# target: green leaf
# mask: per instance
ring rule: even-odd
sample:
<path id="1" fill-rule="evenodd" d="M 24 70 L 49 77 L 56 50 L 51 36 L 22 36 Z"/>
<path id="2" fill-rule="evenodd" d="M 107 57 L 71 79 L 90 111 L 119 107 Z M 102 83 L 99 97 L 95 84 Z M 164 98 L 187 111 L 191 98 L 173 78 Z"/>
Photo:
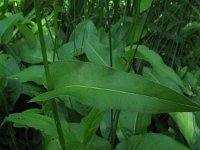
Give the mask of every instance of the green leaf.
<path id="1" fill-rule="evenodd" d="M 0 43 L 7 43 L 10 38 L 11 35 L 12 37 L 12 30 L 13 26 L 17 24 L 17 22 L 23 18 L 22 13 L 19 13 L 15 14 L 5 18 L 6 19 L 0 20 Z M 10 34 L 8 39 L 8 37 L 9 36 L 5 35 L 9 33 Z"/>
<path id="2" fill-rule="evenodd" d="M 86 54 L 88 58 L 91 62 L 96 62 L 94 63 L 101 64 L 107 66 L 109 66 L 109 51 L 108 51 L 106 46 L 96 41 L 92 42 L 91 42 L 87 40 L 85 40 L 84 48 L 83 50 Z"/>
<path id="3" fill-rule="evenodd" d="M 160 84 L 169 88 L 178 92 L 179 93 L 181 93 L 181 89 L 180 88 L 177 84 L 177 83 L 172 80 L 170 80 L 172 79 L 165 74 L 162 74 L 162 72 L 158 73 L 155 72 L 152 68 L 144 67 L 143 70 L 143 76 L 152 81 Z M 164 65 L 163 67 L 165 67 Z"/>
<path id="4" fill-rule="evenodd" d="M 170 79 L 171 80 L 176 83 L 180 86 L 183 87 L 183 83 L 179 77 L 174 71 L 173 69 L 169 67 L 164 63 L 162 59 L 157 53 L 152 50 L 149 50 L 149 48 L 143 45 L 140 45 L 138 48 L 136 55 L 136 58 L 143 59 L 146 61 L 148 61 L 152 66 L 154 71 L 159 75 L 161 74 L 163 76 Z M 131 54 L 128 55 L 132 56 Z M 136 46 L 133 47 L 136 48 Z M 129 47 L 128 51 L 130 49 Z M 132 53 L 134 52 L 129 52 Z"/>
<path id="5" fill-rule="evenodd" d="M 111 144 L 110 146 L 109 140 L 108 142 L 105 138 L 97 137 L 99 136 L 94 136 L 91 142 L 90 147 L 92 150 L 110 150 L 111 148 Z"/>
<path id="6" fill-rule="evenodd" d="M 200 131 L 199 127 L 197 125 L 194 114 L 191 112 L 178 112 L 176 113 L 170 113 L 170 115 L 176 123 L 176 124 L 183 135 L 190 146 L 192 148 L 197 147 L 197 145 L 199 149 L 199 145 L 198 142 L 199 144 Z"/>
<path id="7" fill-rule="evenodd" d="M 109 49 L 108 45 L 103 44 L 98 41 L 90 42 L 89 40 L 85 40 L 85 43 L 83 47 L 83 53 L 84 51 L 88 59 L 92 62 L 103 65 L 108 66 L 110 66 L 110 62 Z M 120 50 L 120 47 L 115 47 L 117 48 L 113 50 L 113 57 L 112 62 L 113 60 L 113 65 L 112 67 L 116 69 L 124 70 L 125 66 L 125 64 L 121 58 L 122 51 L 121 53 L 118 49 L 119 48 Z"/>
<path id="8" fill-rule="evenodd" d="M 14 105 L 17 101 L 20 96 L 22 90 L 22 86 L 20 82 L 15 80 L 10 80 L 12 79 L 8 80 L 7 86 L 6 86 L 4 90 L 4 94 L 6 98 L 7 102 L 10 106 L 14 106 Z M 10 108 L 11 110 L 11 107 Z"/>
<path id="9" fill-rule="evenodd" d="M 95 108 L 93 108 L 87 116 L 88 117 L 85 117 L 82 121 L 82 122 L 84 126 L 83 140 L 83 144 L 87 145 L 95 134 L 103 117 L 104 112 Z"/>
<path id="10" fill-rule="evenodd" d="M 150 7 L 153 0 L 141 0 L 140 7 L 140 13 L 148 9 L 150 8 L 148 7 Z"/>
<path id="11" fill-rule="evenodd" d="M 122 111 L 120 114 L 118 125 L 119 130 L 120 129 L 124 136 L 123 138 L 128 138 L 128 137 L 133 135 L 136 134 L 146 133 L 147 131 L 147 129 L 151 122 L 151 114 L 147 114 L 135 112 L 128 112 Z M 119 134 L 118 134 L 119 136 L 121 135 Z M 122 137 L 119 138 L 122 139 Z"/>
<path id="12" fill-rule="evenodd" d="M 1 69 L 0 73 L 0 77 L 6 77 L 13 74 L 18 73 L 20 71 L 19 66 L 15 59 L 10 55 L 6 54 L 0 54 L 0 71 Z"/>
<path id="13" fill-rule="evenodd" d="M 21 89 L 22 89 L 21 85 L 18 81 L 9 79 L 8 81 L 8 76 L 14 74 L 18 73 L 20 71 L 19 66 L 15 59 L 10 55 L 6 54 L 1 54 L 0 57 L 0 90 L 3 90 L 5 98 L 6 98 L 7 102 L 10 106 L 13 106 L 15 104 L 21 93 Z M 2 99 L 0 97 L 0 103 Z M 12 107 L 9 108 L 12 109 Z"/>
<path id="14" fill-rule="evenodd" d="M 36 38 L 33 32 L 32 33 L 32 29 L 31 31 L 25 24 L 18 24 L 17 26 L 19 30 L 22 34 L 23 35 L 25 40 L 30 48 L 34 48 L 36 45 Z"/>
<path id="15" fill-rule="evenodd" d="M 95 26 L 91 20 L 84 20 L 84 21 L 78 24 L 75 29 L 72 33 L 70 37 L 70 40 L 75 42 L 75 43 L 78 47 L 83 44 L 85 39 L 91 40 L 94 41 L 99 41 L 99 38 L 97 30 Z"/>
<path id="16" fill-rule="evenodd" d="M 175 113 L 170 113 L 170 115 L 176 123 L 176 124 L 188 143 L 192 149 L 193 148 L 197 145 L 196 143 L 200 142 L 197 139 L 200 134 L 200 130 L 197 125 L 196 122 L 194 115 L 190 112 L 177 112 Z M 154 82 L 159 83 L 170 88 L 175 90 L 180 93 L 181 93 L 181 91 L 178 86 L 178 82 L 174 82 L 178 77 L 173 70 L 163 63 L 162 66 L 163 70 L 168 71 L 168 73 L 163 74 L 163 73 L 160 69 L 160 66 L 158 65 L 154 65 L 154 67 L 153 69 L 155 69 L 158 71 L 160 70 L 160 72 L 155 72 L 154 73 L 152 69 L 145 67 L 143 70 L 143 74 Z M 159 58 L 158 54 L 155 53 L 154 55 L 156 56 L 154 60 L 151 61 L 149 60 L 151 64 L 154 64 L 158 63 L 159 65 L 162 59 L 156 59 L 156 57 Z M 188 73 L 189 76 L 185 76 L 190 78 L 192 82 L 191 86 L 195 86 L 197 82 L 194 77 L 190 74 Z M 154 61 L 153 63 L 151 62 Z"/>
<path id="17" fill-rule="evenodd" d="M 59 60 L 73 60 L 73 56 L 76 55 L 75 52 L 75 46 L 73 42 L 67 42 L 69 43 L 64 44 L 55 51 L 57 51 Z"/>
<path id="18" fill-rule="evenodd" d="M 16 78 L 21 82 L 25 82 L 32 81 L 40 85 L 43 84 L 43 78 L 44 70 L 44 66 L 40 65 L 32 65 L 31 67 L 27 68 L 20 72 L 14 75 L 10 76 L 10 78 Z"/>
<path id="19" fill-rule="evenodd" d="M 7 85 L 8 83 L 8 79 L 6 78 L 10 75 L 15 74 L 20 71 L 19 66 L 15 59 L 10 55 L 6 54 L 0 54 L 0 88 L 4 89 Z"/>
<path id="20" fill-rule="evenodd" d="M 71 150 L 92 150 L 88 148 L 87 145 L 86 145 L 82 143 L 83 141 L 83 124 L 77 123 L 69 123 L 69 124 L 62 122 L 62 126 L 64 124 L 66 125 L 63 126 L 65 130 L 63 130 L 65 135 L 67 148 Z"/>
<path id="21" fill-rule="evenodd" d="M 132 137 L 118 144 L 116 150 L 161 150 L 159 149 L 166 150 L 172 149 L 175 150 L 189 150 L 189 149 L 177 141 L 167 136 L 161 134 L 147 133 L 148 134 L 138 135 L 132 136 Z"/>
<path id="22" fill-rule="evenodd" d="M 35 35 L 36 41 L 36 45 L 34 47 L 30 48 L 30 45 L 25 41 L 23 39 L 14 43 L 12 46 L 13 49 L 18 53 L 21 60 L 27 63 L 34 64 L 42 63 L 43 61 L 43 59 L 40 44 L 38 36 Z M 51 35 L 45 35 L 45 40 L 47 51 L 47 55 L 49 63 L 50 62 L 53 60 L 53 51 L 54 45 L 50 36 Z"/>
<path id="23" fill-rule="evenodd" d="M 39 114 L 36 113 L 29 110 L 30 111 L 25 111 L 20 113 L 16 113 L 12 114 L 5 118 L 4 122 L 3 123 L 7 121 L 16 123 L 17 124 L 33 128 L 39 130 L 44 133 L 44 134 L 49 135 L 53 137 L 57 137 L 56 126 L 55 128 L 54 120 L 51 118 L 50 117 Z"/>
<path id="24" fill-rule="evenodd" d="M 104 139 L 109 139 L 110 138 L 109 135 L 110 137 L 111 127 L 111 117 L 110 110 L 109 110 L 105 112 L 102 120 L 100 124 L 100 128 L 101 134 Z"/>
<path id="25" fill-rule="evenodd" d="M 66 44 L 60 49 L 58 49 L 59 57 L 62 60 L 68 60 L 65 58 L 68 58 L 72 52 L 76 55 L 79 55 L 85 53 L 89 61 L 99 64 L 107 66 L 110 66 L 109 45 L 108 39 L 108 35 L 103 30 L 103 35 L 102 39 L 98 38 L 102 35 L 98 32 L 94 24 L 91 20 L 84 20 L 84 21 L 80 23 L 72 33 L 70 37 L 70 41 Z M 124 48 L 125 43 L 120 43 L 114 39 L 112 39 L 113 59 L 113 68 L 122 69 L 122 71 L 125 67 L 125 64 L 121 58 L 121 54 Z M 123 49 L 120 51 L 118 50 Z M 64 50 L 66 53 L 65 55 Z"/>
<path id="26" fill-rule="evenodd" d="M 54 137 L 48 135 L 44 135 L 43 142 L 43 149 L 46 150 L 60 150 L 59 143 L 58 139 Z"/>
<path id="27" fill-rule="evenodd" d="M 193 111 L 197 111 L 200 110 L 200 106 L 192 102 L 182 95 L 168 88 L 145 79 L 141 76 L 135 74 L 131 74 L 115 70 L 111 68 L 98 65 L 90 63 L 76 62 L 57 62 L 50 65 L 51 74 L 55 89 L 54 90 L 40 95 L 32 99 L 31 102 L 48 100 L 54 97 L 64 95 L 68 95 L 76 97 L 82 103 L 99 108 L 106 109 L 117 109 L 133 111 L 144 112 L 152 112 L 156 113 L 161 112 Z"/>
<path id="28" fill-rule="evenodd" d="M 38 95 L 46 91 L 45 90 L 45 89 L 39 85 L 35 84 L 31 82 L 27 82 L 29 83 L 23 83 L 22 86 L 22 90 L 23 88 L 22 93 L 24 94 L 29 96 L 30 97 L 34 97 L 32 96 Z"/>

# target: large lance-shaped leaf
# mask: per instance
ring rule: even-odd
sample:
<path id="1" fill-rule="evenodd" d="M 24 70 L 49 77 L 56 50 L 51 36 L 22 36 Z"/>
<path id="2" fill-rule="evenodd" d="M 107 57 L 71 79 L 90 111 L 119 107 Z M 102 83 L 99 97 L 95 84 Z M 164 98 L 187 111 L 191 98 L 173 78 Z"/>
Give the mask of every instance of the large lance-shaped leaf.
<path id="1" fill-rule="evenodd" d="M 110 108 L 117 109 L 133 111 L 144 112 L 160 112 L 193 111 L 200 111 L 200 106 L 190 101 L 185 97 L 174 91 L 168 88 L 158 84 L 145 79 L 141 76 L 135 74 L 131 74 L 115 70 L 111 68 L 90 63 L 76 62 L 71 62 L 57 62 L 50 65 L 50 69 L 55 89 L 54 90 L 40 95 L 32 99 L 32 101 L 44 101 L 62 95 L 70 95 L 78 98 L 82 103 L 87 104 L 91 106 L 95 106 L 99 108 L 110 109 Z"/>

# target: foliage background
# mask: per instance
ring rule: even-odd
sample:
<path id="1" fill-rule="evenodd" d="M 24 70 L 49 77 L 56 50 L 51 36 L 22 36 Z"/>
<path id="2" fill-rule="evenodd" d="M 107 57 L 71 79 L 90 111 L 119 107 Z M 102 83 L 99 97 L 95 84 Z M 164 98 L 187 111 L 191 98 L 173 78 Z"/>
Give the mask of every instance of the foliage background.
<path id="1" fill-rule="evenodd" d="M 51 98 L 47 92 L 47 85 L 44 75 L 43 61 L 44 57 L 41 51 L 41 39 L 38 24 L 36 19 L 38 15 L 35 11 L 33 0 L 1 0 L 0 6 L 0 119 L 2 123 L 0 131 L 0 149 L 50 149 L 54 150 L 63 148 L 62 143 L 59 144 L 59 139 L 54 122 L 55 118 L 53 111 L 54 107 L 50 102 L 44 100 L 55 97 L 56 107 L 64 136 L 66 147 L 73 150 L 84 149 L 115 149 L 119 150 L 132 149 L 146 150 L 151 149 L 192 149 L 196 150 L 200 149 L 199 140 L 199 129 L 200 123 L 199 106 L 194 103 L 199 103 L 200 87 L 200 75 L 199 62 L 200 46 L 199 42 L 200 16 L 200 2 L 196 0 L 185 0 L 181 1 L 171 0 L 92 0 L 39 0 L 42 28 L 46 49 L 48 63 L 60 61 L 50 66 L 50 71 L 55 88 L 55 92 Z M 137 102 L 138 106 L 128 102 L 132 97 L 126 95 L 117 101 L 119 97 L 116 93 L 103 93 L 85 90 L 71 92 L 58 88 L 75 84 L 101 86 L 105 88 L 110 88 L 124 90 L 138 94 L 137 89 L 141 92 L 137 98 L 132 99 Z M 143 94 L 150 94 L 147 103 L 139 102 L 145 99 Z M 79 65 L 73 62 L 77 60 L 84 62 L 93 62 L 87 65 L 83 63 Z M 28 103 L 31 98 L 34 103 Z M 181 104 L 187 104 L 184 108 Z M 155 99 L 161 102 L 157 103 Z"/>

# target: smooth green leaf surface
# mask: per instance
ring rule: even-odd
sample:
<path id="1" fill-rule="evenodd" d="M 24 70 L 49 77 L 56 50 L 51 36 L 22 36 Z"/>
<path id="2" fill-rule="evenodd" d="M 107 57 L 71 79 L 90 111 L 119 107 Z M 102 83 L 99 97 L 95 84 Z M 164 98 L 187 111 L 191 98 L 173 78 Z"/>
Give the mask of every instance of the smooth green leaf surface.
<path id="1" fill-rule="evenodd" d="M 161 150 L 159 149 L 166 150 L 171 150 L 169 149 L 176 150 L 188 150 L 190 149 L 186 147 L 177 141 L 167 136 L 160 134 L 150 133 L 146 133 L 148 134 L 138 135 L 132 136 L 132 137 L 124 141 L 123 141 L 119 144 L 118 145 L 116 150 Z"/>
<path id="2" fill-rule="evenodd" d="M 23 18 L 22 13 L 19 13 L 15 14 L 5 18 L 6 19 L 0 20 L 0 42 L 1 44 L 4 40 L 4 37 L 6 33 L 7 35 L 9 31 L 8 30 L 12 28 L 19 20 Z M 12 33 L 11 31 L 11 35 L 12 37 Z"/>
<path id="3" fill-rule="evenodd" d="M 70 41 L 71 40 L 73 41 L 74 39 L 75 45 L 77 45 L 78 46 L 83 44 L 85 39 L 96 41 L 100 40 L 99 39 L 97 30 L 95 26 L 91 20 L 84 20 L 84 21 L 78 24 L 75 29 L 72 33 L 70 37 Z"/>
<path id="4" fill-rule="evenodd" d="M 54 120 L 51 118 L 50 117 L 39 114 L 32 112 L 25 112 L 27 111 L 20 113 L 16 113 L 12 114 L 5 118 L 4 122 L 6 121 L 13 122 L 20 125 L 26 126 L 39 130 L 44 133 L 51 136 L 56 137 L 57 137 L 56 126 L 55 128 Z"/>
<path id="5" fill-rule="evenodd" d="M 7 77 L 14 74 L 18 73 L 20 71 L 19 66 L 15 59 L 10 55 L 6 54 L 0 54 L 0 88 L 5 88 L 8 83 L 8 81 Z"/>
<path id="6" fill-rule="evenodd" d="M 84 49 L 83 49 L 87 56 L 89 60 L 98 64 L 103 64 L 101 65 L 109 66 L 109 52 L 106 46 L 96 41 L 92 42 L 91 42 L 87 40 L 85 42 Z"/>
<path id="7" fill-rule="evenodd" d="M 193 147 L 195 146 L 195 144 L 199 143 L 200 130 L 196 123 L 195 117 L 192 112 L 178 112 L 176 113 L 170 113 L 170 115 L 176 123 L 179 129 L 183 135 L 190 146 Z"/>
<path id="8" fill-rule="evenodd" d="M 16 43 L 12 45 L 12 47 L 19 56 L 20 56 L 21 60 L 27 63 L 31 64 L 35 64 L 42 63 L 43 61 L 41 49 L 39 40 L 38 36 L 35 35 L 36 41 L 36 43 L 34 47 L 30 48 L 30 47 L 29 43 L 24 40 L 17 41 Z M 49 63 L 50 62 L 53 60 L 53 50 L 54 46 L 51 38 L 50 35 L 45 35 L 45 40 L 47 51 L 47 55 Z"/>
<path id="9" fill-rule="evenodd" d="M 12 79 L 13 80 L 8 80 L 7 85 L 4 89 L 4 94 L 6 98 L 7 102 L 10 106 L 14 106 L 14 105 L 17 101 L 20 96 L 20 95 L 22 91 L 22 86 L 20 82 Z M 0 102 L 2 99 L 0 98 L 1 99 Z"/>
<path id="10" fill-rule="evenodd" d="M 190 101 L 185 97 L 174 91 L 168 88 L 158 84 L 145 79 L 141 76 L 135 74 L 131 74 L 115 70 L 111 68 L 98 65 L 90 63 L 76 62 L 57 62 L 50 65 L 50 68 L 55 89 L 54 90 L 40 95 L 36 97 L 31 100 L 32 102 L 37 101 L 43 101 L 51 99 L 51 98 L 63 95 L 70 95 L 75 97 L 79 99 L 81 103 L 82 103 L 104 109 L 108 109 L 112 108 L 117 109 L 134 111 L 143 112 L 166 112 L 189 111 L 196 111 L 200 110 L 200 106 Z"/>
<path id="11" fill-rule="evenodd" d="M 86 144 L 87 145 L 95 134 L 103 117 L 104 112 L 95 108 L 93 108 L 87 116 L 82 120 L 84 127 L 83 140 L 83 144 Z"/>
<path id="12" fill-rule="evenodd" d="M 43 149 L 46 150 L 59 150 L 60 148 L 59 149 L 59 144 L 58 139 L 48 135 L 44 135 L 43 140 Z"/>
<path id="13" fill-rule="evenodd" d="M 195 118 L 192 112 L 178 112 L 174 113 L 170 113 L 170 115 L 173 119 L 181 132 L 185 138 L 191 148 L 197 147 L 198 145 L 198 137 L 200 134 L 200 130 L 197 125 L 196 122 Z M 150 69 L 151 68 L 144 68 L 143 70 L 143 74 L 154 82 L 159 83 L 170 88 L 175 90 L 180 93 L 181 93 L 181 91 L 178 86 L 178 82 L 173 82 L 172 79 L 176 79 L 173 77 L 177 76 L 178 79 L 178 77 L 172 69 L 169 70 L 169 67 L 163 63 L 162 65 L 162 69 L 166 71 L 168 71 L 168 73 L 164 74 L 163 73 L 161 70 L 157 74 Z M 191 79 L 190 81 L 192 81 L 191 86 L 194 85 L 195 85 L 196 81 L 195 80 L 192 76 L 192 74 L 187 73 L 186 75 L 186 79 L 188 74 Z M 153 69 L 157 69 L 157 71 L 159 71 L 159 67 L 161 66 L 155 64 Z M 160 64 L 161 58 L 159 62 L 159 59 L 154 59 L 155 62 L 154 63 L 156 64 L 156 61 L 159 65 Z M 159 55 L 155 53 L 155 56 L 158 58 L 159 56 Z M 152 63 L 152 61 L 149 62 Z"/>
<path id="14" fill-rule="evenodd" d="M 146 61 L 148 61 L 152 66 L 156 74 L 157 73 L 158 75 L 162 74 L 161 75 L 166 77 L 167 78 L 168 78 L 179 85 L 179 86 L 183 87 L 183 83 L 178 76 L 174 71 L 173 69 L 169 67 L 165 64 L 164 63 L 161 57 L 157 53 L 152 50 L 151 50 L 147 47 L 143 45 L 140 45 L 138 48 L 136 55 L 136 58 L 143 59 Z M 128 54 L 131 56 L 132 56 L 132 54 Z M 129 52 L 132 53 L 133 53 L 133 51 Z M 136 48 L 136 46 L 133 47 Z"/>
<path id="15" fill-rule="evenodd" d="M 111 146 L 108 140 L 105 139 L 98 136 L 94 136 L 90 144 L 90 147 L 94 150 L 110 150 L 111 148 Z"/>
<path id="16" fill-rule="evenodd" d="M 20 71 L 19 66 L 17 62 L 11 55 L 7 54 L 0 54 L 0 77 L 6 77 L 13 74 L 18 73 Z"/>
<path id="17" fill-rule="evenodd" d="M 37 42 L 36 39 L 35 35 L 34 34 L 31 29 L 30 29 L 24 24 L 18 24 L 17 26 L 19 30 L 24 37 L 25 40 L 30 48 L 34 48 L 35 47 Z"/>
<path id="18" fill-rule="evenodd" d="M 148 9 L 150 8 L 148 7 L 150 7 L 153 0 L 141 0 L 140 7 L 140 12 L 142 12 Z"/>
<path id="19" fill-rule="evenodd" d="M 55 51 L 57 51 L 59 60 L 73 60 L 73 56 L 77 53 L 75 53 L 76 49 L 75 51 L 75 46 L 73 42 L 69 42 L 65 44 L 64 44 Z"/>
<path id="20" fill-rule="evenodd" d="M 151 122 L 151 114 L 140 113 L 136 112 L 130 112 L 122 111 L 120 114 L 118 125 L 118 127 L 121 131 L 122 132 L 124 137 L 122 138 L 126 138 L 135 134 L 147 133 L 147 129 Z M 119 134 L 118 134 L 119 136 L 121 135 Z"/>
<path id="21" fill-rule="evenodd" d="M 62 47 L 58 49 L 59 54 L 59 58 L 61 58 L 61 60 L 67 60 L 68 57 L 72 56 L 71 54 L 72 52 L 77 55 L 79 55 L 85 53 L 89 61 L 99 64 L 107 66 L 110 66 L 109 45 L 108 39 L 108 35 L 103 31 L 102 39 L 99 38 L 100 34 L 97 30 L 93 22 L 89 20 L 84 20 L 86 21 L 81 22 L 73 32 L 71 35 L 70 39 L 71 41 L 66 44 Z M 113 60 L 113 68 L 121 69 L 122 70 L 125 68 L 125 64 L 121 58 L 121 55 L 124 48 L 125 43 L 120 43 L 114 39 L 112 39 L 112 43 L 113 57 L 112 62 Z"/>
<path id="22" fill-rule="evenodd" d="M 31 67 L 27 68 L 24 70 L 12 76 L 9 77 L 12 78 L 16 78 L 21 82 L 25 82 L 32 81 L 40 85 L 41 84 L 43 83 L 43 79 L 42 79 L 44 72 L 44 66 L 40 65 L 32 65 Z"/>

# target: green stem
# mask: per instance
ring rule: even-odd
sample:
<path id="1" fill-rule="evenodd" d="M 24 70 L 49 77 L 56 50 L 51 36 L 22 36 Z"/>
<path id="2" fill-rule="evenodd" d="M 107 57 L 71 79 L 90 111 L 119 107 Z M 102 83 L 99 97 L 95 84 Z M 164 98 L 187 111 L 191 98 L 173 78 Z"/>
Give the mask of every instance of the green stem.
<path id="1" fill-rule="evenodd" d="M 115 135 L 117 128 L 117 126 L 121 110 L 120 112 L 120 110 L 116 110 L 115 112 L 113 126 L 113 132 L 114 134 L 111 145 L 111 149 L 113 149 L 116 136 Z M 135 34 L 136 27 L 139 17 L 140 10 L 139 8 L 141 0 L 138 0 L 136 14 L 136 20 L 133 26 L 134 32 L 133 30 L 132 43 L 130 49 L 131 50 L 132 50 Z M 133 63 L 133 60 L 136 54 L 139 44 L 138 42 L 137 45 L 135 52 L 134 50 L 134 52 L 132 57 L 131 58 L 125 71 L 128 72 L 130 72 L 132 63 Z M 142 31 L 140 35 L 139 40 L 139 42 L 141 38 L 144 31 L 145 26 L 147 21 L 148 16 L 149 18 L 150 11 L 153 5 L 154 0 L 153 0 L 151 6 L 149 10 L 144 24 L 143 27 Z"/>
<path id="2" fill-rule="evenodd" d="M 117 126 L 120 114 L 120 110 L 116 110 L 115 113 L 113 121 L 111 124 L 112 124 L 111 129 L 112 129 L 111 134 L 112 132 L 111 137 L 111 150 L 115 149 L 114 148 L 115 140 L 116 136 L 115 133 L 116 135 Z M 141 0 L 138 0 L 135 18 L 133 26 L 133 30 L 132 41 L 130 48 L 131 51 L 133 46 L 136 30 L 136 29 L 139 17 L 140 10 L 139 7 L 140 9 L 139 5 Z M 128 72 L 130 72 L 130 67 L 132 63 L 132 60 L 130 60 L 128 64 L 126 69 L 124 69 Z"/>
<path id="3" fill-rule="evenodd" d="M 136 10 L 134 19 L 133 23 L 134 21 L 133 26 L 133 32 L 131 40 L 130 51 L 132 51 L 134 42 L 134 40 L 136 32 L 138 22 L 139 18 L 140 10 L 140 6 L 141 0 L 138 0 L 137 4 L 139 4 L 135 7 L 137 7 Z M 128 73 L 130 71 L 132 63 L 133 63 L 133 57 L 130 58 L 132 59 L 128 62 L 126 70 Z"/>
<path id="4" fill-rule="evenodd" d="M 111 25 L 110 19 L 109 4 L 109 0 L 106 0 L 107 17 L 108 27 L 108 32 L 109 48 L 110 63 L 110 67 L 114 66 L 113 65 L 112 56 L 113 55 L 112 52 L 112 47 L 111 32 L 111 27 L 110 23 Z M 115 135 L 114 130 L 114 111 L 115 110 L 111 109 L 111 117 L 110 115 L 111 119 L 111 125 L 110 134 L 111 150 L 115 149 L 114 148 L 114 145 L 111 143 L 114 143 L 113 139 L 114 141 L 115 137 L 114 139 Z"/>
<path id="5" fill-rule="evenodd" d="M 60 1 L 59 0 L 55 0 L 54 5 L 54 16 L 53 20 L 54 24 L 55 37 L 54 42 L 54 46 L 53 59 L 53 63 L 55 60 L 57 46 L 58 34 L 58 32 L 59 31 L 58 28 L 59 28 L 58 25 L 59 14 L 58 11 L 60 5 Z"/>
<path id="6" fill-rule="evenodd" d="M 50 91 L 54 89 L 49 69 L 47 57 L 46 48 L 43 32 L 41 21 L 41 15 L 40 11 L 39 4 L 38 0 L 34 0 L 34 4 L 36 15 L 38 29 L 40 42 L 41 46 L 42 55 L 43 57 L 43 61 L 45 72 L 46 79 L 48 91 Z M 56 126 L 57 131 L 59 139 L 59 142 L 62 149 L 65 150 L 65 143 L 64 136 L 62 130 L 61 124 L 58 113 L 57 109 L 57 105 L 55 99 L 51 99 L 50 101 L 51 101 L 53 115 Z"/>

